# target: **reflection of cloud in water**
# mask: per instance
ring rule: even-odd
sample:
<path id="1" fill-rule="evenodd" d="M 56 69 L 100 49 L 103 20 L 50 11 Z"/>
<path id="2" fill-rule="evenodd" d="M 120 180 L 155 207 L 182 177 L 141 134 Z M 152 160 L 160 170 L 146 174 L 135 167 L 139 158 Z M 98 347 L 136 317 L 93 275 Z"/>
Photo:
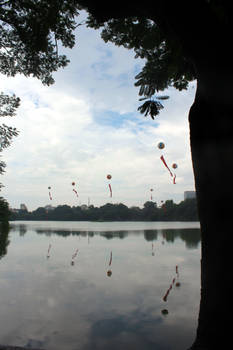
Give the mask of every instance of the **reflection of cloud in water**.
<path id="1" fill-rule="evenodd" d="M 181 350 L 185 344 L 182 344 L 178 337 L 174 338 L 174 333 L 171 328 L 166 326 L 166 322 L 161 313 L 156 316 L 154 316 L 149 313 L 145 313 L 138 309 L 126 315 L 120 315 L 114 314 L 113 316 L 105 315 L 105 318 L 99 319 L 93 322 L 89 334 L 89 342 L 84 349 L 85 350 L 134 350 L 140 350 L 144 349 L 149 350 Z M 185 324 L 183 327 L 183 331 L 187 333 L 186 337 L 187 339 L 187 347 L 193 338 L 192 332 L 187 332 Z M 175 342 L 170 342 L 173 338 Z"/>
<path id="2" fill-rule="evenodd" d="M 195 306 L 199 300 L 199 251 L 187 251 L 181 237 L 181 232 L 185 238 L 191 232 L 179 229 L 172 232 L 168 230 L 104 230 L 100 231 L 76 230 L 68 225 L 66 230 L 64 225 L 60 228 L 51 225 L 31 227 L 23 239 L 17 234 L 12 234 L 11 239 L 12 254 L 9 255 L 7 264 L 1 264 L 1 312 L 5 322 L 0 330 L 1 340 L 3 334 L 5 344 L 9 339 L 16 343 L 20 339 L 20 347 L 33 340 L 43 342 L 48 335 L 48 342 L 41 348 L 61 350 L 67 349 L 94 350 L 142 350 L 179 350 L 187 348 L 192 342 L 195 330 L 194 319 L 196 315 Z M 162 300 L 162 296 L 167 287 L 176 265 L 181 261 L 186 262 L 181 265 L 180 275 L 182 284 L 181 288 L 174 288 L 166 305 Z M 162 233 L 166 234 L 171 243 L 162 247 L 149 239 L 160 240 Z M 70 258 L 76 249 L 80 249 L 75 266 L 70 267 Z M 87 239 L 79 239 L 77 235 L 86 236 L 94 234 L 93 244 L 87 245 Z M 47 260 L 45 256 L 50 242 L 52 242 L 52 250 L 51 259 Z M 102 233 L 110 232 L 115 240 L 106 239 Z M 109 278 L 105 273 L 113 266 L 113 275 Z M 165 308 L 170 311 L 166 318 L 160 311 Z M 122 240 L 119 236 L 122 231 L 129 235 Z M 52 239 L 45 236 L 46 232 L 55 235 Z M 151 258 L 152 250 L 156 251 L 155 257 Z M 14 299 L 14 309 L 9 307 Z M 113 256 L 108 257 L 112 250 Z M 172 244 L 177 240 L 177 244 Z"/>

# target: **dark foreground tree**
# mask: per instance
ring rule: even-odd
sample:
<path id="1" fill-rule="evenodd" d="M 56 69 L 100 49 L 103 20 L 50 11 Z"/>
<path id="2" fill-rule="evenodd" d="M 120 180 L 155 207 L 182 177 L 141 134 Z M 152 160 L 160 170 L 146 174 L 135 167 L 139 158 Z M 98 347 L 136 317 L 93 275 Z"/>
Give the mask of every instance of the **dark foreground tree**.
<path id="1" fill-rule="evenodd" d="M 141 112 L 154 118 L 162 107 L 161 102 L 152 96 L 157 92 L 173 85 L 177 89 L 186 88 L 189 81 L 195 78 L 197 82 L 196 97 L 189 113 L 191 151 L 194 173 L 202 238 L 201 281 L 201 300 L 196 340 L 191 349 L 223 349 L 225 341 L 231 347 L 231 323 L 227 315 L 232 315 L 233 307 L 232 302 L 229 296 L 233 295 L 233 281 L 231 252 L 232 242 L 232 210 L 233 184 L 232 180 L 233 164 L 233 96 L 232 87 L 233 71 L 232 67 L 233 55 L 230 45 L 232 38 L 233 8 L 232 2 L 224 0 L 158 1 L 128 2 L 120 0 L 116 2 L 79 0 L 92 16 L 89 23 L 94 27 L 98 27 L 106 22 L 103 34 L 104 40 L 110 40 L 119 45 L 135 49 L 136 55 L 146 59 L 146 64 L 142 71 L 137 77 L 137 85 L 140 86 L 139 94 L 147 99 L 140 108 Z M 224 297 L 228 299 L 227 305 L 223 304 Z"/>

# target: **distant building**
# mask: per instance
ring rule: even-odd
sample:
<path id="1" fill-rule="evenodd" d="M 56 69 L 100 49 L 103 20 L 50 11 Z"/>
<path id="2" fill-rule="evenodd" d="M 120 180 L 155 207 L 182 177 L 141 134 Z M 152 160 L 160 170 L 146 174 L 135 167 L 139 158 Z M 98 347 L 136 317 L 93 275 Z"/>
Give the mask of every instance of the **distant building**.
<path id="1" fill-rule="evenodd" d="M 184 191 L 184 200 L 189 199 L 196 198 L 196 192 L 194 191 Z"/>
<path id="2" fill-rule="evenodd" d="M 46 209 L 44 210 L 50 211 L 55 209 L 56 208 L 50 205 L 46 205 L 44 208 Z"/>
<path id="3" fill-rule="evenodd" d="M 20 204 L 20 210 L 23 210 L 28 211 L 27 206 L 24 204 Z"/>
<path id="4" fill-rule="evenodd" d="M 20 209 L 13 208 L 9 208 L 10 211 L 14 213 L 19 213 Z"/>

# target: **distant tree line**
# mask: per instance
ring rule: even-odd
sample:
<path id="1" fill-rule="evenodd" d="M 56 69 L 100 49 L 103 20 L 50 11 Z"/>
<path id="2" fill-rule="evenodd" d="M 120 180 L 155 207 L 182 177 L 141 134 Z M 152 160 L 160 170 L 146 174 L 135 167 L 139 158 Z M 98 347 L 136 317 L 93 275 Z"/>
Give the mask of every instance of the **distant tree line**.
<path id="1" fill-rule="evenodd" d="M 17 212 L 11 212 L 10 220 L 34 220 L 67 221 L 199 221 L 198 216 L 196 199 L 187 199 L 177 204 L 172 201 L 174 200 L 167 200 L 162 206 L 158 206 L 156 202 L 148 201 L 144 204 L 143 208 L 133 207 L 128 208 L 127 206 L 121 203 L 115 204 L 108 203 L 102 206 L 98 207 L 91 205 L 89 207 L 85 206 L 76 206 L 71 207 L 67 205 L 60 205 L 53 209 L 48 210 L 44 207 L 40 207 L 31 212 L 24 210 L 20 210 Z"/>

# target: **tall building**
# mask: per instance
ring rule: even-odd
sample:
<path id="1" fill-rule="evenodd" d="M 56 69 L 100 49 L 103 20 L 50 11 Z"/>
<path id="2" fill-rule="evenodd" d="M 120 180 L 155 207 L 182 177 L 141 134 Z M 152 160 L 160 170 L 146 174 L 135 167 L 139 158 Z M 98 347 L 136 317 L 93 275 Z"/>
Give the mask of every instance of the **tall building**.
<path id="1" fill-rule="evenodd" d="M 184 191 L 184 200 L 189 199 L 196 198 L 196 192 L 194 191 Z"/>
<path id="2" fill-rule="evenodd" d="M 28 210 L 25 204 L 20 204 L 20 210 L 24 210 L 28 211 Z"/>

